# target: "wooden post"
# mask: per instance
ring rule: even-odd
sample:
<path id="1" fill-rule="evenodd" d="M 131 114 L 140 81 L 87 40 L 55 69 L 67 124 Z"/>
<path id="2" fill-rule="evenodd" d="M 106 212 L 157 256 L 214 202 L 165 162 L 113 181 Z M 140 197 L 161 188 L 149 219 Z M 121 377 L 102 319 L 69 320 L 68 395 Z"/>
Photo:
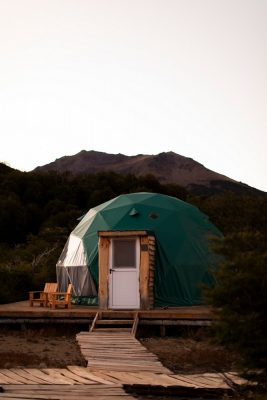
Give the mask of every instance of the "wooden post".
<path id="1" fill-rule="evenodd" d="M 166 329 L 165 325 L 160 325 L 160 335 L 161 337 L 165 337 L 166 333 Z"/>
<path id="2" fill-rule="evenodd" d="M 140 263 L 140 297 L 141 309 L 149 309 L 149 255 L 148 236 L 145 236 L 140 238 L 140 246 L 141 250 Z"/>
<path id="3" fill-rule="evenodd" d="M 149 285 L 148 283 L 149 289 L 149 307 L 151 310 L 154 306 L 154 281 L 155 261 L 155 238 L 154 236 L 150 236 L 148 237 L 149 241 Z"/>
<path id="4" fill-rule="evenodd" d="M 109 242 L 110 242 L 108 238 L 100 236 L 99 241 L 99 294 L 98 292 L 99 300 L 99 307 L 102 309 L 107 309 L 108 307 L 108 290 L 109 268 Z"/>

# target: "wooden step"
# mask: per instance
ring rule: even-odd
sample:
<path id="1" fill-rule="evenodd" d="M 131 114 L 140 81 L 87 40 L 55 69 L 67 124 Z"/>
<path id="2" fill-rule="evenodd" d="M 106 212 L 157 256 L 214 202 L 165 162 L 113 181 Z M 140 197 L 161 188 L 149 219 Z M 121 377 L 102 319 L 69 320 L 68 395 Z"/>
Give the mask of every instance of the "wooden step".
<path id="1" fill-rule="evenodd" d="M 96 328 L 95 326 L 94 331 L 105 332 L 131 332 L 132 329 L 130 327 L 128 328 L 120 327 L 116 327 L 100 328 Z"/>
<path id="2" fill-rule="evenodd" d="M 135 320 L 127 319 L 118 319 L 114 320 L 108 319 L 100 319 L 96 321 L 96 325 L 132 325 L 134 321 Z"/>
<path id="3" fill-rule="evenodd" d="M 131 311 L 127 310 L 127 311 L 118 310 L 116 311 L 101 311 L 101 318 L 106 319 L 119 319 L 117 318 L 133 319 L 135 315 L 135 311 Z"/>
<path id="4" fill-rule="evenodd" d="M 123 332 L 130 332 L 134 337 L 136 334 L 137 326 L 139 321 L 138 314 L 136 311 L 134 314 L 134 318 L 120 317 L 116 319 L 108 318 L 109 317 L 103 318 L 103 313 L 101 312 L 97 312 L 91 326 L 90 325 L 89 332 L 97 331 L 108 332 L 118 332 L 116 333 Z"/>

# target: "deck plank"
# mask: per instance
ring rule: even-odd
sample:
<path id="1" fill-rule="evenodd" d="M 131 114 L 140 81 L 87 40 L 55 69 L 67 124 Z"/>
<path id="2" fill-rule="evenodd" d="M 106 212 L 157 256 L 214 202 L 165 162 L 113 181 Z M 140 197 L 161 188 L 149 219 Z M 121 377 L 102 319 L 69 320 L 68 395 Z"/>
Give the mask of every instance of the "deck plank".
<path id="1" fill-rule="evenodd" d="M 27 380 L 27 384 L 43 384 L 45 380 L 41 379 L 30 372 L 22 368 L 12 368 L 9 370 L 24 378 Z"/>
<path id="2" fill-rule="evenodd" d="M 64 387 L 93 386 L 110 386 L 115 385 L 116 387 L 125 383 L 157 385 L 168 386 L 177 386 L 215 388 L 225 388 L 229 387 L 225 378 L 228 377 L 236 384 L 243 384 L 247 382 L 234 373 L 230 373 L 224 374 L 220 373 L 198 374 L 170 374 L 156 373 L 152 371 L 133 371 L 127 370 L 123 371 L 104 369 L 89 370 L 88 368 L 75 366 L 68 366 L 67 368 L 57 369 L 47 369 L 39 370 L 32 368 L 28 369 L 22 368 L 14 368 L 10 370 L 6 369 L 0 369 L 0 385 L 9 385 L 22 386 L 29 385 L 32 387 L 38 387 L 51 386 L 55 385 Z"/>
<path id="3" fill-rule="evenodd" d="M 77 386 L 63 385 L 3 385 L 4 393 L 0 393 L 0 398 L 7 399 L 21 400 L 22 399 L 33 399 L 37 400 L 41 399 L 50 400 L 73 400 L 78 398 L 80 400 L 88 400 L 88 398 L 95 400 L 115 399 L 132 400 L 135 398 L 125 392 L 121 386 L 99 385 L 81 385 Z"/>
<path id="4" fill-rule="evenodd" d="M 55 383 L 55 379 L 49 375 L 45 372 L 45 369 L 41 370 L 34 368 L 24 368 L 24 372 L 25 371 L 34 377 L 38 378 L 43 382 L 38 382 L 41 384 L 53 384 Z"/>
<path id="5" fill-rule="evenodd" d="M 92 372 L 90 372 L 87 368 L 75 366 L 70 366 L 66 367 L 72 372 L 83 378 L 96 382 L 102 384 L 109 385 L 115 383 L 110 380 L 102 378 Z"/>

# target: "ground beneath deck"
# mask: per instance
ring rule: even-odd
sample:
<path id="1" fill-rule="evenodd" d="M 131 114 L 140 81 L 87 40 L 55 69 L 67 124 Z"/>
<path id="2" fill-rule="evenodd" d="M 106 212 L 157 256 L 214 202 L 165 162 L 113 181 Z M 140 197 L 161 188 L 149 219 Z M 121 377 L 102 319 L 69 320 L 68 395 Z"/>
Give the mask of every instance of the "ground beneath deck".
<path id="1" fill-rule="evenodd" d="M 22 331 L 19 327 L 10 329 L 0 328 L 0 368 L 13 368 L 17 367 L 40 368 L 63 368 L 69 365 L 85 366 L 87 364 L 81 354 L 80 349 L 75 339 L 75 335 L 82 329 L 78 327 L 45 326 L 39 329 L 30 328 Z M 205 328 L 199 328 L 194 330 L 177 330 L 178 336 L 170 336 L 162 338 L 155 335 L 151 336 L 147 332 L 139 339 L 144 346 L 157 355 L 164 365 L 175 373 L 195 373 L 236 370 L 235 366 L 238 358 L 235 354 L 227 352 L 224 348 L 210 343 L 206 334 Z"/>

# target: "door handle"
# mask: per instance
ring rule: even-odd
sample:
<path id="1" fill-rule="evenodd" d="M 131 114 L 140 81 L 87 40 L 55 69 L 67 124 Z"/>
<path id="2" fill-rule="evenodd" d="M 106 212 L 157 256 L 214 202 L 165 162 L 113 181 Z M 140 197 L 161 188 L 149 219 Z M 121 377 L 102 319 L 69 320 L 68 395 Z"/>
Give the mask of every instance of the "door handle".
<path id="1" fill-rule="evenodd" d="M 109 269 L 110 275 L 112 271 L 113 271 L 115 270 L 111 268 Z"/>

